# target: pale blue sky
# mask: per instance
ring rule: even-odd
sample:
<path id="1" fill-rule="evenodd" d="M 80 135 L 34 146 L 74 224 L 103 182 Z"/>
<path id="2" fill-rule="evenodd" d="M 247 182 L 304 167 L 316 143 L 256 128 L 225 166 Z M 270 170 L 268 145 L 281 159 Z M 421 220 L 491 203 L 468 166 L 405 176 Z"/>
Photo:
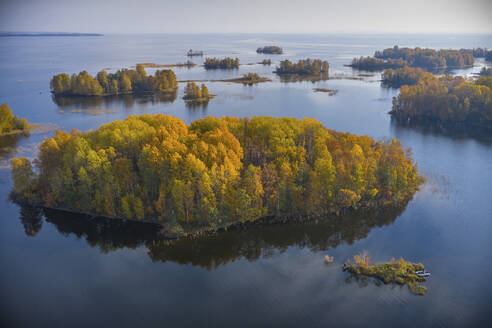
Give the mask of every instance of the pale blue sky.
<path id="1" fill-rule="evenodd" d="M 492 33 L 492 0 L 336 0 L 208 0 L 204 1 L 196 0 L 84 0 L 80 1 L 68 0 L 0 0 L 0 31 L 134 33 L 311 33 L 334 33 L 338 32 L 361 33 Z"/>

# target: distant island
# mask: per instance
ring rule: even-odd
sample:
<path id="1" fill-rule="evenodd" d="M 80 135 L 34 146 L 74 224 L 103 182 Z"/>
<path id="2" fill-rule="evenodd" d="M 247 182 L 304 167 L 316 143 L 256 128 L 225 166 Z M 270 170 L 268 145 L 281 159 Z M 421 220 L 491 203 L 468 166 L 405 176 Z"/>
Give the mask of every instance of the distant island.
<path id="1" fill-rule="evenodd" d="M 261 47 L 256 50 L 257 53 L 272 54 L 283 54 L 283 50 L 281 47 L 275 46 L 264 46 L 266 47 Z"/>
<path id="2" fill-rule="evenodd" d="M 239 68 L 240 62 L 238 58 L 232 59 L 234 58 L 226 57 L 222 59 L 216 58 L 206 58 L 204 62 L 204 65 L 205 69 L 234 69 Z"/>
<path id="3" fill-rule="evenodd" d="M 402 48 L 395 46 L 392 48 L 388 48 L 381 51 L 376 51 L 373 57 L 366 57 L 354 58 L 349 66 L 362 70 L 382 70 L 388 68 L 401 68 L 405 66 L 422 68 L 431 71 L 438 71 L 453 68 L 461 68 L 473 65 L 474 61 L 474 54 L 479 55 L 485 55 L 485 50 L 462 49 L 458 50 L 446 49 L 437 50 L 424 48 Z"/>
<path id="4" fill-rule="evenodd" d="M 205 84 L 201 84 L 200 88 L 196 83 L 192 82 L 188 82 L 186 87 L 185 88 L 184 95 L 183 99 L 189 102 L 200 103 L 205 103 L 207 102 L 214 97 L 214 96 L 210 94 L 208 89 Z"/>
<path id="5" fill-rule="evenodd" d="M 140 65 L 144 67 L 153 68 L 162 68 L 181 67 L 186 67 L 190 68 L 195 66 L 197 65 L 193 62 L 189 60 L 184 63 L 168 64 L 158 64 L 150 62 L 144 63 L 139 63 L 136 65 Z"/>
<path id="6" fill-rule="evenodd" d="M 412 68 L 405 65 L 403 68 L 395 70 L 391 69 L 385 69 L 382 75 L 382 84 L 387 87 L 398 88 L 404 85 L 415 85 L 419 80 L 425 72 L 423 69 L 417 68 Z"/>
<path id="7" fill-rule="evenodd" d="M 70 133 L 60 131 L 41 143 L 35 173 L 31 161 L 22 157 L 11 160 L 14 188 L 11 196 L 16 202 L 117 219 L 126 219 L 157 223 L 162 226 L 167 236 L 177 237 L 207 230 L 214 230 L 245 222 L 253 222 L 267 216 L 279 218 L 284 221 L 340 214 L 350 210 L 379 209 L 403 203 L 412 197 L 422 180 L 411 157 L 395 139 L 388 141 L 376 141 L 369 137 L 334 131 L 326 128 L 315 119 L 257 117 L 240 119 L 232 117 L 215 118 L 210 116 L 193 122 L 188 126 L 180 119 L 161 114 L 153 115 L 131 116 L 122 121 L 114 121 L 88 133 L 74 130 Z"/>
<path id="8" fill-rule="evenodd" d="M 0 136 L 7 135 L 23 133 L 28 133 L 31 127 L 32 127 L 25 118 L 21 118 L 14 116 L 12 111 L 6 102 L 0 105 Z"/>
<path id="9" fill-rule="evenodd" d="M 479 127 L 492 128 L 492 77 L 481 77 L 474 81 L 469 81 L 460 76 L 454 77 L 450 75 L 446 75 L 439 78 L 430 73 L 424 73 L 416 85 L 411 86 L 403 85 L 400 90 L 400 94 L 393 99 L 393 107 L 391 112 L 392 116 L 399 120 L 408 121 L 438 122 L 456 125 L 476 126 Z"/>
<path id="10" fill-rule="evenodd" d="M 201 56 L 199 57 L 203 56 L 203 51 L 195 51 L 192 49 L 190 49 L 187 53 L 186 55 L 190 57 L 197 56 Z"/>
<path id="11" fill-rule="evenodd" d="M 87 37 L 100 36 L 104 36 L 103 34 L 95 33 L 73 33 L 53 32 L 0 32 L 0 37 Z"/>
<path id="12" fill-rule="evenodd" d="M 327 61 L 323 61 L 319 59 L 306 59 L 304 60 L 300 60 L 296 63 L 293 63 L 288 60 L 281 61 L 279 66 L 276 68 L 275 73 L 279 75 L 289 74 L 304 75 L 314 76 L 323 73 L 329 73 L 329 64 Z"/>
<path id="13" fill-rule="evenodd" d="M 159 93 L 164 93 L 175 92 L 177 88 L 176 74 L 171 70 L 157 70 L 154 75 L 147 75 L 143 65 L 136 65 L 136 70 L 123 69 L 113 73 L 108 74 L 105 70 L 100 71 L 95 78 L 85 71 L 70 76 L 64 73 L 53 76 L 50 85 L 52 93 L 56 96 L 106 96 L 126 94 Z"/>

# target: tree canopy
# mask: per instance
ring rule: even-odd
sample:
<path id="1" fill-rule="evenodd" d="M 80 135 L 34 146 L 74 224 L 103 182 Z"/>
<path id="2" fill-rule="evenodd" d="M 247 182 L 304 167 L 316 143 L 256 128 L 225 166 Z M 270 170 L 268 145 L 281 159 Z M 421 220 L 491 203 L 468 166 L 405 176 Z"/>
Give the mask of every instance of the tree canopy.
<path id="1" fill-rule="evenodd" d="M 91 76 L 87 71 L 83 71 L 78 74 L 74 74 L 70 77 L 69 75 L 64 73 L 53 76 L 50 84 L 52 92 L 56 95 L 71 96 L 102 96 L 124 94 L 153 93 L 173 92 L 178 88 L 175 73 L 171 70 L 157 70 L 153 76 L 147 74 L 143 65 L 138 64 L 135 70 L 125 69 L 119 70 L 115 73 L 108 74 L 105 70 L 99 71 L 95 77 Z"/>
<path id="2" fill-rule="evenodd" d="M 401 87 L 399 96 L 393 99 L 393 108 L 391 113 L 398 118 L 448 122 L 461 123 L 480 126 L 492 127 L 492 77 L 481 77 L 475 81 L 468 81 L 461 77 L 453 77 L 450 75 L 446 75 L 439 78 L 430 73 L 424 73 L 416 85 L 410 86 L 405 85 Z"/>
<path id="3" fill-rule="evenodd" d="M 30 128 L 28 122 L 25 118 L 21 118 L 14 116 L 12 111 L 6 102 L 0 105 L 0 135 L 8 133 L 19 131 L 19 132 L 26 131 Z"/>
<path id="4" fill-rule="evenodd" d="M 32 202 L 41 202 L 46 206 L 62 208 L 105 216 L 154 220 L 162 223 L 168 231 L 185 231 L 215 228 L 239 222 L 253 221 L 266 215 L 286 217 L 317 216 L 333 213 L 349 208 L 372 208 L 386 204 L 395 204 L 412 196 L 420 182 L 416 165 L 412 161 L 410 152 L 405 152 L 396 140 L 378 142 L 366 136 L 360 136 L 329 130 L 313 119 L 258 117 L 240 119 L 231 117 L 199 119 L 187 126 L 180 119 L 159 114 L 153 115 L 131 116 L 122 121 L 114 121 L 86 134 L 73 129 L 71 133 L 59 131 L 41 144 L 38 157 L 34 163 L 40 174 L 34 174 L 30 161 L 24 158 L 12 160 L 12 174 L 14 181 L 14 192 Z"/>
<path id="5" fill-rule="evenodd" d="M 395 70 L 391 69 L 385 69 L 382 75 L 382 81 L 383 85 L 390 87 L 397 88 L 401 87 L 403 85 L 413 85 L 417 83 L 420 78 L 425 72 L 425 71 L 419 68 L 411 68 L 405 65 L 403 68 Z"/>

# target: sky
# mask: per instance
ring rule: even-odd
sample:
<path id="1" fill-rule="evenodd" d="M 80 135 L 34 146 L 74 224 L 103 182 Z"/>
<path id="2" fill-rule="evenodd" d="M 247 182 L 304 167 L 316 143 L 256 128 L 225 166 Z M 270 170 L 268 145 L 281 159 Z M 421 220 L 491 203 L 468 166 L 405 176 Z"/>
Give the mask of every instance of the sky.
<path id="1" fill-rule="evenodd" d="M 342 33 L 470 33 L 492 34 L 492 0 L 331 0 L 120 0 L 0 0 L 0 31 L 33 32 L 84 32 L 113 34 L 166 33 Z"/>

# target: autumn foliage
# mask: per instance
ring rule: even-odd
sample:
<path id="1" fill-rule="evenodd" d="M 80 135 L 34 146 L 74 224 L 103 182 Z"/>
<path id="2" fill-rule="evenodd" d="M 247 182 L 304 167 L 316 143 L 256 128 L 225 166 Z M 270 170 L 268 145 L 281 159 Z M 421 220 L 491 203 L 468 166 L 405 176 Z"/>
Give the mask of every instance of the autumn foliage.
<path id="1" fill-rule="evenodd" d="M 397 141 L 378 142 L 366 136 L 359 136 L 329 130 L 313 119 L 258 117 L 240 119 L 231 117 L 218 118 L 209 117 L 195 121 L 189 126 L 177 118 L 160 114 L 136 116 L 104 125 L 97 130 L 84 133 L 74 130 L 70 133 L 59 131 L 41 144 L 38 157 L 34 163 L 40 174 L 34 174 L 29 161 L 23 158 L 12 160 L 14 192 L 26 198 L 28 202 L 39 202 L 45 205 L 106 216 L 157 220 L 170 230 L 194 228 L 215 228 L 239 222 L 253 221 L 266 215 L 287 217 L 296 216 L 318 216 L 338 212 L 347 208 L 375 207 L 408 199 L 416 190 L 420 181 L 417 170 L 409 152 L 405 152 Z"/>
<path id="2" fill-rule="evenodd" d="M 479 126 L 492 127 L 492 77 L 481 77 L 475 81 L 468 81 L 461 77 L 453 77 L 449 75 L 438 78 L 430 73 L 424 73 L 416 85 L 410 86 L 405 85 L 401 87 L 399 96 L 393 99 L 393 108 L 391 113 L 397 118 L 447 122 Z"/>

